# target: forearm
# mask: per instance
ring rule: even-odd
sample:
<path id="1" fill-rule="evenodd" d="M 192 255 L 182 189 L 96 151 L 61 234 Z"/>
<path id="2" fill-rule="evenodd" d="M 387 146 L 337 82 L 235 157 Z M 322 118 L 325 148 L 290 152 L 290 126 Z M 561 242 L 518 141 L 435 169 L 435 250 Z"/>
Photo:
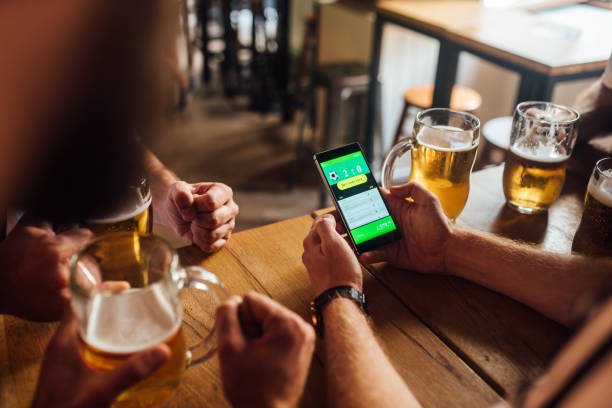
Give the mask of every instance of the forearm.
<path id="1" fill-rule="evenodd" d="M 340 298 L 332 301 L 324 311 L 326 367 L 329 400 L 332 407 L 419 407 L 420 405 L 392 366 L 377 342 L 364 315 L 357 305 L 349 299 Z"/>
<path id="2" fill-rule="evenodd" d="M 163 204 L 167 197 L 168 192 L 171 186 L 174 182 L 178 181 L 178 177 L 171 171 L 149 150 L 143 147 L 144 151 L 144 157 L 145 171 L 150 187 L 153 200 L 154 216 L 156 222 L 167 225 L 167 221 L 163 218 L 165 214 L 160 210 L 163 208 Z"/>
<path id="3" fill-rule="evenodd" d="M 543 314 L 567 326 L 573 325 L 578 317 L 575 311 L 577 304 L 584 296 L 602 289 L 612 276 L 612 260 L 592 259 L 579 256 L 562 255 L 545 252 L 529 246 L 520 244 L 488 234 L 456 229 L 447 248 L 445 264 L 448 273 L 467 279 L 515 299 L 529 306 Z"/>

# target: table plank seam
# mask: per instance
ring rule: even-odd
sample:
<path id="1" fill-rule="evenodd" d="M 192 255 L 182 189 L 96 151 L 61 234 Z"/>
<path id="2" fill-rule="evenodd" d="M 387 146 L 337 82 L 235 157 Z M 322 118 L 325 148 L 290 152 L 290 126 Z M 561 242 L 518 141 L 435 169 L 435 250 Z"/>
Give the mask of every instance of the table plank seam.
<path id="1" fill-rule="evenodd" d="M 480 368 L 476 362 L 460 350 L 460 349 L 453 341 L 427 322 L 427 321 L 399 296 L 381 279 L 377 275 L 370 266 L 366 265 L 361 266 L 368 271 L 393 297 L 403 305 L 449 349 L 454 354 L 470 368 L 477 375 L 484 380 L 486 384 L 490 386 L 493 391 L 498 395 L 503 398 L 506 394 L 502 385 L 489 376 L 484 370 Z M 410 336 L 406 334 L 411 340 L 414 340 Z M 456 375 L 451 371 L 452 376 Z M 437 361 L 435 357 L 433 361 Z M 448 370 L 448 367 L 443 367 Z"/>
<path id="2" fill-rule="evenodd" d="M 275 299 L 270 293 L 263 285 L 256 276 L 254 276 L 239 258 L 236 253 L 232 251 L 230 247 L 226 247 L 231 256 L 238 262 L 243 270 L 243 273 L 253 278 L 257 285 L 261 290 L 265 294 L 272 299 Z M 313 355 L 316 360 L 320 363 L 323 368 L 325 367 L 324 358 L 319 355 L 320 354 L 317 350 Z"/>

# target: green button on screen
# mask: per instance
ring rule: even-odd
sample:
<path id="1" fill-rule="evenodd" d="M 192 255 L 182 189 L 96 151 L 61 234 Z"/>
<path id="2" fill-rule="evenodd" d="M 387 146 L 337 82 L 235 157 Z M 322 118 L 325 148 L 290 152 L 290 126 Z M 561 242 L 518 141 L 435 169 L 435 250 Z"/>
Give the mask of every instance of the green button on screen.
<path id="1" fill-rule="evenodd" d="M 362 226 L 355 229 L 351 231 L 352 236 L 356 244 L 362 243 L 397 229 L 391 217 L 389 216 L 373 222 Z"/>

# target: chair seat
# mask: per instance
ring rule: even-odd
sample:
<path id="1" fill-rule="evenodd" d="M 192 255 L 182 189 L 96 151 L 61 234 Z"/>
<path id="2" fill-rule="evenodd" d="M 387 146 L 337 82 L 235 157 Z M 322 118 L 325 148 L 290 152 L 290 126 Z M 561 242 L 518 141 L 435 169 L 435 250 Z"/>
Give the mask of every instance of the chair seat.
<path id="1" fill-rule="evenodd" d="M 482 98 L 479 93 L 472 89 L 458 85 L 455 85 L 452 91 L 450 105 L 451 109 L 465 112 L 474 113 L 480 108 L 482 102 Z M 407 104 L 424 109 L 430 108 L 432 105 L 434 88 L 433 84 L 411 87 L 404 94 L 404 99 Z"/>
<path id="2" fill-rule="evenodd" d="M 509 149 L 513 118 L 509 116 L 493 118 L 485 123 L 482 129 L 482 133 L 485 140 L 498 148 L 506 151 Z"/>

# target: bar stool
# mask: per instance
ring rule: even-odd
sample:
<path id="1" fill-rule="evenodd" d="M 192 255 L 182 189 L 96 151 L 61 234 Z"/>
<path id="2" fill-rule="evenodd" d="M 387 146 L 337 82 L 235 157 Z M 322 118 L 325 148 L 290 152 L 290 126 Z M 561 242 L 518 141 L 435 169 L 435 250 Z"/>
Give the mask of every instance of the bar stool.
<path id="1" fill-rule="evenodd" d="M 426 109 L 430 108 L 433 100 L 434 84 L 429 84 L 410 88 L 404 92 L 404 106 L 394 138 L 393 144 L 397 143 L 403 132 L 403 128 L 408 115 L 408 109 L 412 106 L 422 109 Z M 482 103 L 482 98 L 479 93 L 472 89 L 455 84 L 452 91 L 450 105 L 450 109 L 476 114 Z"/>
<path id="2" fill-rule="evenodd" d="M 492 119 L 486 122 L 482 128 L 482 133 L 481 144 L 478 159 L 475 167 L 475 171 L 491 165 L 496 165 L 501 163 L 505 160 L 506 154 L 509 149 L 513 118 L 510 116 L 505 116 Z"/>
<path id="3" fill-rule="evenodd" d="M 361 124 L 363 117 L 360 111 L 365 105 L 367 95 L 369 88 L 369 75 L 367 67 L 363 63 L 349 62 L 350 63 L 327 64 L 318 66 L 311 72 L 311 81 L 307 93 L 304 114 L 299 131 L 296 152 L 299 155 L 303 149 L 305 128 L 308 123 L 314 130 L 316 112 L 315 89 L 319 87 L 326 88 L 326 97 L 322 143 L 323 149 L 331 148 L 340 143 L 342 139 L 341 131 L 343 123 L 347 117 L 352 119 L 350 132 L 351 136 L 350 141 L 359 141 L 363 128 Z"/>
<path id="4" fill-rule="evenodd" d="M 321 148 L 330 149 L 344 142 L 360 141 L 364 137 L 365 129 L 365 111 L 370 80 L 368 67 L 364 63 L 354 62 L 341 63 L 325 64 L 317 66 L 312 70 L 304 108 L 304 114 L 299 130 L 296 148 L 296 163 L 298 163 L 305 144 L 305 127 L 309 123 L 313 134 L 316 127 L 316 88 L 321 87 L 326 90 L 326 98 Z M 320 199 L 320 206 L 324 205 L 327 193 L 321 188 Z"/>

